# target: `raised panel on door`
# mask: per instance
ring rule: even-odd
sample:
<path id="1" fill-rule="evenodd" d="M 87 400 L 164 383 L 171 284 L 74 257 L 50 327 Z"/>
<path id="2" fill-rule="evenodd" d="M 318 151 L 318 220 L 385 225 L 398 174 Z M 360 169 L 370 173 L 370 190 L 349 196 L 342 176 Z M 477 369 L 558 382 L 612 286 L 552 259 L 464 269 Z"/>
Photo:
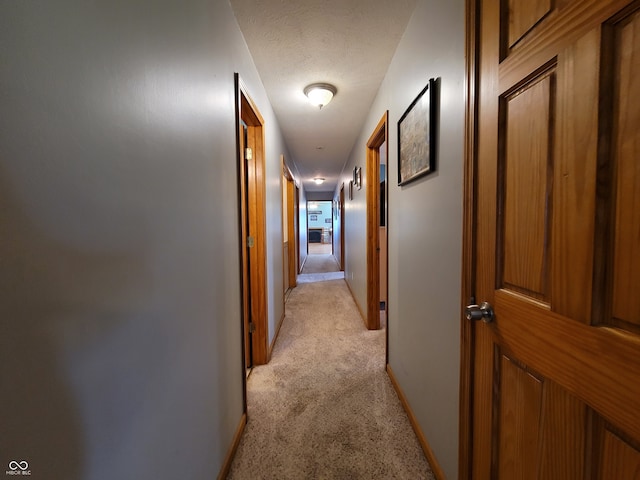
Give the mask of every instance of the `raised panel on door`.
<path id="1" fill-rule="evenodd" d="M 550 71 L 504 96 L 501 100 L 502 128 L 500 142 L 503 146 L 500 153 L 500 169 L 502 180 L 499 185 L 500 232 L 498 260 L 503 264 L 497 271 L 503 275 L 498 284 L 501 288 L 511 289 L 541 300 L 547 300 L 548 248 L 550 193 L 550 180 L 553 116 L 555 83 L 554 72 Z"/>
<path id="2" fill-rule="evenodd" d="M 614 323 L 623 328 L 632 327 L 635 332 L 640 331 L 640 254 L 640 74 L 640 13 L 636 12 L 616 24 L 612 29 L 612 51 L 614 58 L 614 127 L 613 154 L 615 177 L 613 184 L 615 195 L 615 209 L 613 252 L 612 318 Z"/>
<path id="3" fill-rule="evenodd" d="M 599 478 L 602 480 L 611 479 L 617 479 L 640 480 L 640 451 L 632 446 L 612 431 L 606 430 L 604 435 L 601 458 L 602 458 Z"/>
<path id="4" fill-rule="evenodd" d="M 496 351 L 497 378 L 496 403 L 496 433 L 494 441 L 494 478 L 517 479 L 582 479 L 585 471 L 584 453 L 587 446 L 586 426 L 588 419 L 588 410 L 585 404 L 555 383 L 528 369 L 511 355 Z"/>
<path id="5" fill-rule="evenodd" d="M 507 47 L 511 48 L 548 14 L 552 11 L 553 5 L 553 0 L 507 0 L 503 0 L 505 5 L 503 6 L 504 12 L 503 30 L 506 30 L 506 36 L 508 39 Z"/>
<path id="6" fill-rule="evenodd" d="M 472 469 L 475 478 L 526 479 L 640 478 L 637 459 L 640 446 L 640 257 L 640 23 L 640 1 L 584 1 L 532 2 L 509 1 L 487 0 L 482 2 L 478 139 L 476 299 L 493 303 L 495 322 L 475 325 Z M 506 57 L 500 53 L 506 43 L 517 41 Z M 510 32 L 520 32 L 516 41 Z M 625 472 L 622 478 L 611 472 Z"/>

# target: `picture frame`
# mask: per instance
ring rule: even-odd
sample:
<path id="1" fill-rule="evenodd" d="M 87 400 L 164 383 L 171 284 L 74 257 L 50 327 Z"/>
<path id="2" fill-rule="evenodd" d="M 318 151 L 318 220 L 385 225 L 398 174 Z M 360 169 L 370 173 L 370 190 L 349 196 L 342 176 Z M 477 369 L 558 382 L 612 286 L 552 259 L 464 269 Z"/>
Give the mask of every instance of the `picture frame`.
<path id="1" fill-rule="evenodd" d="M 348 192 L 349 200 L 353 200 L 353 180 L 350 180 L 349 183 L 349 187 Z"/>
<path id="2" fill-rule="evenodd" d="M 312 214 L 311 216 L 310 214 L 309 220 L 312 221 L 316 221 L 318 220 L 318 216 L 314 214 Z"/>
<path id="3" fill-rule="evenodd" d="M 435 78 L 430 78 L 428 83 L 413 101 L 404 113 L 398 122 L 398 185 L 402 186 L 436 171 L 436 145 L 438 100 L 437 96 L 438 82 Z"/>
<path id="4" fill-rule="evenodd" d="M 361 173 L 361 167 L 356 167 L 355 180 L 355 182 L 354 182 L 358 190 L 360 190 L 362 186 Z"/>

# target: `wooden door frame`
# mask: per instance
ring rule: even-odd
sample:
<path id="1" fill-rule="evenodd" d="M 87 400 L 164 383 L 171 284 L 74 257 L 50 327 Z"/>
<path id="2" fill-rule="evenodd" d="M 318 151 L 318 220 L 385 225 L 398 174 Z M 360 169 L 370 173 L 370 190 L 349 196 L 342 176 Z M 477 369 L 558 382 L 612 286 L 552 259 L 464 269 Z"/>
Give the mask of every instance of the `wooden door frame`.
<path id="1" fill-rule="evenodd" d="M 296 183 L 295 188 L 295 204 L 296 226 L 296 239 L 297 249 L 296 266 L 298 274 L 302 273 L 303 265 L 305 260 L 301 260 L 301 247 L 300 234 L 301 236 L 300 221 L 301 218 L 300 213 L 300 185 Z"/>
<path id="2" fill-rule="evenodd" d="M 345 209 L 344 205 L 345 201 L 345 192 L 344 194 L 345 185 L 343 181 L 340 189 L 339 198 L 339 205 L 340 227 L 340 258 L 339 263 L 341 272 L 345 270 L 345 220 L 344 215 Z"/>
<path id="3" fill-rule="evenodd" d="M 367 312 L 366 325 L 369 330 L 380 329 L 380 296 L 379 235 L 379 187 L 380 179 L 379 166 L 380 158 L 379 149 L 384 144 L 388 154 L 388 112 L 386 110 L 367 142 L 366 165 L 366 178 L 367 182 L 366 195 L 366 237 L 367 293 Z"/>
<path id="4" fill-rule="evenodd" d="M 288 253 L 288 270 L 284 275 L 288 275 L 288 280 L 289 288 L 295 288 L 297 284 L 296 257 L 297 258 L 296 250 L 298 246 L 295 238 L 296 230 L 294 197 L 295 187 L 295 181 L 292 172 L 286 164 L 283 155 L 281 158 L 283 174 L 286 180 L 286 184 L 282 186 L 286 191 L 286 199 L 287 203 L 284 207 L 287 213 L 287 224 L 283 227 L 287 229 L 287 234 L 289 246 Z"/>
<path id="5" fill-rule="evenodd" d="M 479 16 L 479 0 L 465 0 L 465 12 L 466 86 L 465 95 L 466 110 L 465 114 L 463 220 L 463 237 L 460 321 L 461 325 L 459 407 L 459 478 L 471 478 L 473 455 L 473 370 L 472 366 L 475 323 L 468 321 L 462 313 L 467 305 L 475 302 L 474 296 L 475 286 L 476 209 L 477 127 L 477 90 L 479 86 L 478 53 Z"/>
<path id="6" fill-rule="evenodd" d="M 239 184 L 241 272 L 242 299 L 243 371 L 243 379 L 245 376 L 246 324 L 248 318 L 252 318 L 254 329 L 251 335 L 252 365 L 259 365 L 268 363 L 268 340 L 266 284 L 266 221 L 265 180 L 264 121 L 237 72 L 235 78 L 236 121 L 238 178 Z M 248 136 L 247 147 L 252 148 L 255 169 L 245 169 L 243 145 L 243 121 L 248 127 Z M 255 256 L 250 259 L 247 253 L 246 242 L 251 232 L 254 239 L 254 250 Z M 245 177 L 249 185 L 245 188 Z M 247 222 L 251 223 L 247 232 Z"/>

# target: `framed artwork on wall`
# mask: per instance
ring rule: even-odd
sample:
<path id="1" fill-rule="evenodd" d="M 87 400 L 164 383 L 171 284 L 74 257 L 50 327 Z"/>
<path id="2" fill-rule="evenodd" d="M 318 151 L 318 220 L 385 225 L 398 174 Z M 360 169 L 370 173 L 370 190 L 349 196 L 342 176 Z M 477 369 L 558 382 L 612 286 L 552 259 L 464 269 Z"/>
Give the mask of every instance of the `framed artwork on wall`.
<path id="1" fill-rule="evenodd" d="M 432 78 L 407 109 L 398 122 L 398 185 L 404 185 L 419 178 L 434 172 L 436 168 L 436 126 L 438 101 L 437 96 L 438 81 Z"/>
<path id="2" fill-rule="evenodd" d="M 355 179 L 354 183 L 358 190 L 360 190 L 362 186 L 361 173 L 361 167 L 356 167 L 355 172 Z"/>
<path id="3" fill-rule="evenodd" d="M 348 196 L 349 194 L 349 200 L 353 200 L 353 180 L 350 180 L 349 183 L 349 191 Z"/>

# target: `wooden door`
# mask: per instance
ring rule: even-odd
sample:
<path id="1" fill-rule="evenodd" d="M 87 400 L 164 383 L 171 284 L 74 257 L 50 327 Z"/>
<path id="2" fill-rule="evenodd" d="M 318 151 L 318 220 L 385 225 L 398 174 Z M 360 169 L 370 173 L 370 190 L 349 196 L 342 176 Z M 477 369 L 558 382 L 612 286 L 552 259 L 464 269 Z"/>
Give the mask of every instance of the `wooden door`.
<path id="1" fill-rule="evenodd" d="M 475 479 L 640 479 L 640 1 L 617 0 L 478 0 L 477 19 L 477 113 L 475 189 L 475 220 L 472 289 L 478 302 L 490 302 L 496 314 L 491 324 L 478 321 L 467 327 L 471 340 L 467 355 L 471 381 L 469 409 L 471 442 L 462 448 L 461 472 L 470 471 Z"/>
<path id="2" fill-rule="evenodd" d="M 297 286 L 297 275 L 296 260 L 297 256 L 296 227 L 297 222 L 296 213 L 294 193 L 295 189 L 295 183 L 293 175 L 290 170 L 283 161 L 284 183 L 285 194 L 286 200 L 285 204 L 287 221 L 284 227 L 287 231 L 288 247 L 287 269 L 284 274 L 288 277 L 288 284 L 289 288 L 293 288 Z"/>
<path id="3" fill-rule="evenodd" d="M 380 224 L 379 186 L 380 182 L 380 149 L 385 148 L 384 157 L 388 158 L 387 147 L 388 110 L 382 117 L 367 142 L 366 171 L 366 234 L 367 282 L 367 312 L 366 325 L 369 330 L 376 330 L 380 328 Z"/>
<path id="4" fill-rule="evenodd" d="M 345 267 L 345 225 L 344 212 L 345 212 L 344 203 L 345 203 L 344 182 L 341 186 L 339 196 L 339 213 L 338 211 L 339 219 L 339 227 L 340 235 L 339 233 L 340 257 L 339 261 L 340 267 L 340 271 L 344 271 Z"/>
<path id="5" fill-rule="evenodd" d="M 243 317 L 244 357 L 245 367 L 265 364 L 269 362 L 266 283 L 266 231 L 265 168 L 264 121 L 238 74 L 235 74 L 236 110 L 238 158 L 240 218 L 240 235 Z"/>

